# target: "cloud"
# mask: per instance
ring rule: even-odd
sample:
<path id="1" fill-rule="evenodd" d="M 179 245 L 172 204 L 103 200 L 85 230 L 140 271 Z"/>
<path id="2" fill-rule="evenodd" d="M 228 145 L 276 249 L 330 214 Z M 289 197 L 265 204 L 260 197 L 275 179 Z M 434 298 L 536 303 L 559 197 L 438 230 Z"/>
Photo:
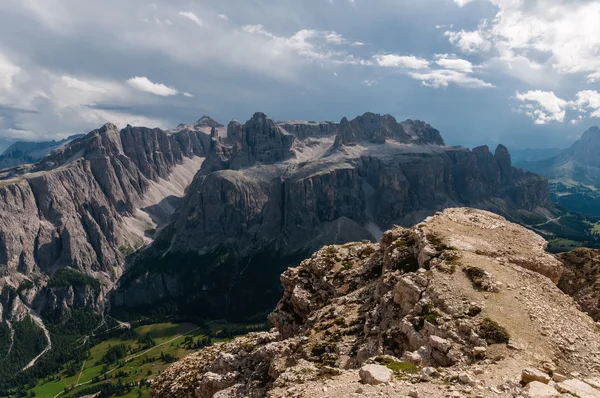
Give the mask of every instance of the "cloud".
<path id="1" fill-rule="evenodd" d="M 146 77 L 140 77 L 136 76 L 127 80 L 127 84 L 136 89 L 140 91 L 151 93 L 160 96 L 172 96 L 178 94 L 178 90 L 172 87 L 167 86 L 161 83 L 154 83 Z"/>
<path id="2" fill-rule="evenodd" d="M 408 56 L 404 56 L 395 54 L 382 54 L 378 55 L 375 55 L 374 58 L 379 66 L 385 67 L 396 68 L 419 69 L 423 69 L 429 67 L 429 61 L 422 58 L 416 57 L 412 55 Z"/>
<path id="3" fill-rule="evenodd" d="M 218 17 L 223 20 L 228 21 L 229 19 L 227 15 L 223 14 L 219 14 Z"/>
<path id="4" fill-rule="evenodd" d="M 533 119 L 536 124 L 545 124 L 549 122 L 565 122 L 567 111 L 571 110 L 580 113 L 574 118 L 570 120 L 572 124 L 579 123 L 584 117 L 600 118 L 600 93 L 594 90 L 583 90 L 576 93 L 574 100 L 570 101 L 560 98 L 553 92 L 534 90 L 522 94 L 518 92 L 515 98 L 520 101 L 525 103 L 520 107 L 527 115 Z"/>
<path id="5" fill-rule="evenodd" d="M 0 53 L 0 94 L 4 90 L 11 90 L 13 86 L 13 80 L 16 75 L 21 71 L 21 68 L 10 61 L 7 57 Z"/>
<path id="6" fill-rule="evenodd" d="M 186 92 L 182 92 L 182 94 L 186 97 L 190 98 L 193 97 L 193 94 Z"/>
<path id="7" fill-rule="evenodd" d="M 453 0 L 459 7 L 463 7 L 469 3 L 473 1 L 474 0 Z"/>
<path id="8" fill-rule="evenodd" d="M 487 0 L 498 8 L 494 18 L 490 20 L 482 20 L 476 31 L 449 31 L 445 33 L 449 40 L 463 51 L 468 52 L 483 51 L 493 49 L 497 58 L 511 68 L 516 59 L 523 66 L 528 64 L 533 68 L 547 68 L 561 75 L 580 74 L 586 75 L 590 83 L 600 78 L 600 22 L 600 1 L 594 0 L 569 1 L 563 0 L 529 0 L 525 1 L 499 0 Z M 547 80 L 556 80 L 554 76 Z"/>
<path id="9" fill-rule="evenodd" d="M 467 60 L 456 58 L 455 56 L 446 54 L 440 54 L 436 55 L 436 59 L 435 63 L 438 65 L 446 69 L 455 70 L 460 72 L 469 73 L 473 73 L 473 64 Z"/>
<path id="10" fill-rule="evenodd" d="M 192 12 L 179 12 L 179 15 L 192 21 L 197 24 L 197 25 L 202 26 L 203 24 L 202 20 L 195 14 Z"/>
<path id="11" fill-rule="evenodd" d="M 590 116 L 600 118 L 600 93 L 594 90 L 584 90 L 576 93 L 576 99 L 572 102 L 572 106 L 574 106 L 578 111 L 583 112 L 589 112 Z"/>
<path id="12" fill-rule="evenodd" d="M 460 72 L 455 70 L 443 69 L 439 69 L 435 70 L 431 70 L 423 72 L 409 72 L 408 75 L 414 79 L 421 81 L 423 85 L 438 88 L 447 87 L 451 84 L 468 88 L 491 88 L 495 86 L 478 78 L 470 76 L 466 73 Z"/>
<path id="13" fill-rule="evenodd" d="M 526 113 L 530 117 L 534 120 L 535 124 L 545 124 L 551 121 L 563 122 L 565 119 L 568 102 L 556 96 L 554 92 L 549 92 L 538 90 L 534 90 L 523 93 L 516 92 L 516 99 L 526 103 L 522 108 Z"/>
<path id="14" fill-rule="evenodd" d="M 459 31 L 445 31 L 444 35 L 448 37 L 450 42 L 458 47 L 463 53 L 471 53 L 479 51 L 488 51 L 491 47 L 491 43 L 484 37 L 480 31 L 469 31 L 461 30 Z"/>

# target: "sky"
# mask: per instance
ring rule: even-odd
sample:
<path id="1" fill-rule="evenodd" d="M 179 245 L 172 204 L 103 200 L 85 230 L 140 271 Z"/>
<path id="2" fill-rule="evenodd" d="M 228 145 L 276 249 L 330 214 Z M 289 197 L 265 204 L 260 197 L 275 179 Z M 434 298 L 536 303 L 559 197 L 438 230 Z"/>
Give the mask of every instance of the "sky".
<path id="1" fill-rule="evenodd" d="M 0 151 L 14 140 L 51 140 L 89 131 L 109 121 L 123 127 L 127 124 L 169 128 L 209 115 L 226 125 L 233 118 L 244 121 L 260 110 L 276 120 L 338 120 L 367 112 L 388 113 L 400 120 L 420 118 L 440 130 L 448 144 L 468 146 L 505 144 L 510 148 L 566 147 L 591 126 L 600 124 L 600 0 L 149 0 L 1 0 L 0 5 Z"/>

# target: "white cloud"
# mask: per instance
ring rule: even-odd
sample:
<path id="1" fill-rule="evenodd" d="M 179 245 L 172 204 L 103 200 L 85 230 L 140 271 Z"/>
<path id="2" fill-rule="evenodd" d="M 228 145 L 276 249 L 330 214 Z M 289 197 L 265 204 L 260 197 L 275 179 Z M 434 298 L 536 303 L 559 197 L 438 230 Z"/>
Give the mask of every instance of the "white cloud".
<path id="1" fill-rule="evenodd" d="M 442 69 L 430 70 L 422 72 L 411 72 L 407 74 L 414 79 L 421 81 L 423 85 L 437 88 L 446 87 L 452 84 L 463 87 L 472 88 L 491 88 L 495 86 L 490 83 L 486 82 L 478 78 L 473 77 L 465 73 L 454 70 Z"/>
<path id="2" fill-rule="evenodd" d="M 514 62 L 518 62 L 524 75 L 532 72 L 524 68 L 529 65 L 531 69 L 549 69 L 558 74 L 584 74 L 591 83 L 600 78 L 600 18 L 600 1 L 596 0 L 487 0 L 498 8 L 494 18 L 489 21 L 483 20 L 476 31 L 445 32 L 451 42 L 463 51 L 470 52 L 493 49 L 498 60 L 506 64 L 507 69 L 513 68 Z M 557 77 L 546 74 L 549 83 Z"/>
<path id="3" fill-rule="evenodd" d="M 473 1 L 474 0 L 453 0 L 459 7 L 463 7 L 467 4 Z"/>
<path id="4" fill-rule="evenodd" d="M 203 24 L 202 20 L 195 14 L 192 12 L 179 12 L 179 15 L 192 21 L 197 24 L 197 25 L 202 26 Z"/>
<path id="5" fill-rule="evenodd" d="M 467 73 L 473 73 L 473 64 L 466 60 L 457 58 L 453 56 L 446 54 L 439 54 L 435 56 L 437 58 L 435 62 L 438 65 L 446 69 L 456 70 L 457 71 Z"/>
<path id="6" fill-rule="evenodd" d="M 558 97 L 552 92 L 537 90 L 521 93 L 517 92 L 515 98 L 526 103 L 521 107 L 526 113 L 526 114 L 534 120 L 535 124 L 545 124 L 552 121 L 560 122 L 564 122 L 566 114 L 566 109 L 569 104 L 567 101 Z"/>
<path id="7" fill-rule="evenodd" d="M 140 77 L 136 76 L 127 80 L 127 84 L 136 89 L 140 91 L 151 93 L 160 96 L 172 96 L 177 94 L 178 90 L 172 87 L 167 86 L 161 83 L 154 83 L 146 77 Z"/>
<path id="8" fill-rule="evenodd" d="M 386 67 L 402 68 L 413 69 L 423 69 L 428 67 L 429 61 L 422 58 L 416 57 L 411 55 L 409 56 L 404 56 L 393 54 L 381 54 L 374 56 L 374 58 L 379 66 Z"/>
<path id="9" fill-rule="evenodd" d="M 368 80 L 364 80 L 363 83 L 364 84 L 369 87 L 371 87 L 377 84 L 378 83 L 374 80 L 372 80 L 366 79 Z"/>
<path id="10" fill-rule="evenodd" d="M 186 92 L 182 92 L 182 94 L 186 97 L 190 98 L 193 97 L 193 94 Z"/>
<path id="11" fill-rule="evenodd" d="M 220 19 L 228 21 L 229 19 L 227 15 L 223 14 L 219 14 L 218 16 Z"/>
<path id="12" fill-rule="evenodd" d="M 444 35 L 448 37 L 450 42 L 458 47 L 462 52 L 469 53 L 480 51 L 488 51 L 491 47 L 491 43 L 484 37 L 480 31 L 469 31 L 461 30 L 459 31 L 445 31 Z"/>
<path id="13" fill-rule="evenodd" d="M 594 90 L 584 90 L 576 93 L 576 99 L 572 102 L 572 106 L 581 112 L 589 112 L 591 117 L 600 117 L 600 93 Z"/>
<path id="14" fill-rule="evenodd" d="M 7 57 L 0 53 L 0 91 L 5 90 L 11 90 L 13 86 L 13 80 L 16 75 L 21 71 L 21 68 L 10 61 Z"/>

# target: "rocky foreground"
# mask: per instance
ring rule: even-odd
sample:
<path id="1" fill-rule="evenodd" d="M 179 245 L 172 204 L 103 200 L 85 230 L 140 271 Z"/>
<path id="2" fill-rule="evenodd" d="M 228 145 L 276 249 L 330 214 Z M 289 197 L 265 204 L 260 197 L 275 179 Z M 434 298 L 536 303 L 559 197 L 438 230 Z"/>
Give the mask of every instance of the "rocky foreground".
<path id="1" fill-rule="evenodd" d="M 285 294 L 270 317 L 275 329 L 267 333 L 255 333 L 204 349 L 172 365 L 153 383 L 153 397 L 396 397 L 600 397 L 600 328 L 571 298 L 557 287 L 564 273 L 562 262 L 544 251 L 545 242 L 541 237 L 492 213 L 465 208 L 447 209 L 409 229 L 397 227 L 384 233 L 379 244 L 360 242 L 322 248 L 298 267 L 289 269 L 281 276 Z"/>

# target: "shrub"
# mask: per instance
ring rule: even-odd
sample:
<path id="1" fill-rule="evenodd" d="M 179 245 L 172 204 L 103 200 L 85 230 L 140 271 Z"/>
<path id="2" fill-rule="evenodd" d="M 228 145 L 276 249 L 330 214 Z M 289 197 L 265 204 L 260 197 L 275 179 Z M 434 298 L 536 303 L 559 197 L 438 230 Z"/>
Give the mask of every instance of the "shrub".
<path id="1" fill-rule="evenodd" d="M 479 328 L 479 336 L 486 340 L 488 344 L 499 344 L 508 343 L 510 339 L 510 336 L 507 330 L 496 322 L 491 319 L 486 317 L 482 321 Z"/>

